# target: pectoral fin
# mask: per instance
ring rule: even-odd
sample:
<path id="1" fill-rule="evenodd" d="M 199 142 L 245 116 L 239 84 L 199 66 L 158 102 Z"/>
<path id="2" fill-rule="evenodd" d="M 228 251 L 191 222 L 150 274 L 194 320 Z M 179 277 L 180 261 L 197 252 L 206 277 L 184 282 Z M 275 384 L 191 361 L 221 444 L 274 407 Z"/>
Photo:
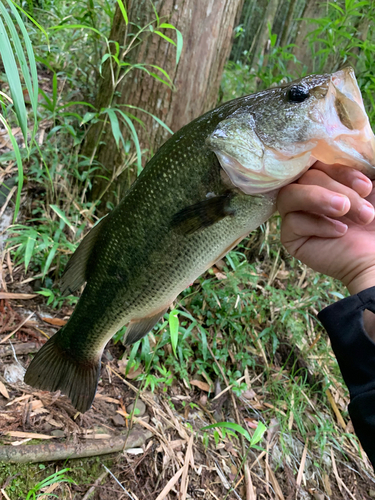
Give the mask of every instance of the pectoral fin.
<path id="1" fill-rule="evenodd" d="M 185 208 L 175 214 L 172 219 L 171 225 L 185 235 L 191 234 L 203 228 L 208 227 L 228 216 L 232 216 L 236 213 L 230 206 L 230 202 L 233 195 L 231 192 L 226 194 L 212 197 Z"/>

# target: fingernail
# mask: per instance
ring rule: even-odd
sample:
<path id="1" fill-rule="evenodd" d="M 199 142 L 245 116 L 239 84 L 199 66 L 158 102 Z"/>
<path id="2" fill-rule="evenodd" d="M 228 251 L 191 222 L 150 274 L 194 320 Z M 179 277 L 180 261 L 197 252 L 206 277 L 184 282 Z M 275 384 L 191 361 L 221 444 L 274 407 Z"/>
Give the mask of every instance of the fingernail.
<path id="1" fill-rule="evenodd" d="M 349 227 L 345 224 L 339 221 L 335 221 L 337 220 L 333 221 L 335 226 L 335 230 L 337 233 L 342 235 L 345 234 L 348 228 Z"/>
<path id="2" fill-rule="evenodd" d="M 331 200 L 331 206 L 336 210 L 339 212 L 343 212 L 348 202 L 348 200 L 346 197 L 342 196 L 333 196 Z"/>
<path id="3" fill-rule="evenodd" d="M 360 220 L 365 223 L 367 223 L 373 220 L 374 216 L 374 208 L 370 205 L 363 205 L 360 211 L 359 216 Z"/>
<path id="4" fill-rule="evenodd" d="M 368 181 L 361 179 L 355 179 L 352 184 L 352 187 L 358 194 L 366 196 L 369 192 L 371 188 L 371 182 L 369 179 Z"/>

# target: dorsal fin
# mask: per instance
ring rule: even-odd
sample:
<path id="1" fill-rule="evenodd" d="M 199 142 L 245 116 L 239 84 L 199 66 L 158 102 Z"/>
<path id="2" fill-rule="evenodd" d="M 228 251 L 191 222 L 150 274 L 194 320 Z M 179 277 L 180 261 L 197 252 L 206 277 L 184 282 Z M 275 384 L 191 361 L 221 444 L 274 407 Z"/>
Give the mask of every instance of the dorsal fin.
<path id="1" fill-rule="evenodd" d="M 90 231 L 84 238 L 70 259 L 65 270 L 60 282 L 60 288 L 63 296 L 71 294 L 82 286 L 87 280 L 87 264 L 93 248 L 104 225 L 107 219 L 107 216 L 101 219 Z"/>

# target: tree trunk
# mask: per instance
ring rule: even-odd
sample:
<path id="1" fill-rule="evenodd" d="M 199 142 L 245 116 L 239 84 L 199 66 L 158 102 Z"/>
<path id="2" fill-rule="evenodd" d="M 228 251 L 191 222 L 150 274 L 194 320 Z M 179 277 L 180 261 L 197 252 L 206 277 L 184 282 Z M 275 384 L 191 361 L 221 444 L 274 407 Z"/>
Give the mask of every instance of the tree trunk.
<path id="1" fill-rule="evenodd" d="M 289 4 L 289 6 L 287 16 L 283 27 L 282 34 L 280 38 L 280 43 L 278 44 L 282 47 L 283 47 L 287 45 L 288 39 L 290 32 L 290 28 L 293 20 L 293 16 L 297 0 L 291 0 Z"/>
<path id="2" fill-rule="evenodd" d="M 263 60 L 263 56 L 267 48 L 267 42 L 269 39 L 269 26 L 272 28 L 276 15 L 279 3 L 279 0 L 269 0 L 263 23 L 256 45 L 256 47 L 253 53 L 254 56 L 252 62 L 252 66 L 254 66 L 254 63 L 258 63 Z"/>
<path id="3" fill-rule="evenodd" d="M 327 5 L 321 0 L 309 0 L 306 4 L 302 15 L 302 19 L 299 23 L 295 41 L 296 46 L 293 51 L 298 61 L 302 62 L 302 68 L 304 65 L 307 69 L 307 73 L 311 73 L 315 70 L 314 65 L 314 59 L 312 56 L 308 38 L 307 37 L 310 32 L 314 30 L 318 26 L 308 21 L 309 18 L 316 18 L 323 17 L 326 13 Z M 298 74 L 301 70 L 292 60 L 288 66 L 288 68 L 291 74 Z"/>
<path id="4" fill-rule="evenodd" d="M 244 0 L 207 0 L 203 3 L 192 0 L 154 0 L 154 5 L 161 19 L 175 26 L 183 34 L 184 44 L 179 64 L 175 65 L 176 57 L 175 47 L 156 34 L 151 34 L 130 53 L 127 62 L 158 65 L 166 71 L 176 87 L 174 91 L 151 76 L 139 70 L 134 70 L 116 86 L 116 95 L 110 106 L 117 107 L 126 104 L 138 107 L 155 115 L 170 127 L 174 132 L 201 114 L 215 106 L 225 62 L 229 57 L 235 20 Z M 93 125 L 88 133 L 83 149 L 82 154 L 99 162 L 109 171 L 109 177 L 116 177 L 116 173 L 124 167 L 124 151 L 117 149 L 109 121 L 104 124 L 99 146 L 98 141 L 101 124 Z M 149 156 L 163 144 L 169 135 L 165 129 L 144 112 L 122 107 L 124 111 L 128 110 L 144 122 L 144 128 L 137 127 L 139 141 L 142 149 L 150 152 Z M 134 0 L 128 11 L 130 21 L 142 27 L 154 19 L 155 15 L 150 0 Z M 115 203 L 116 198 L 120 199 L 135 177 L 123 172 L 103 196 L 102 201 Z M 107 63 L 98 95 L 97 109 L 108 106 L 112 90 L 111 75 Z M 117 7 L 110 38 L 123 46 L 126 30 L 122 15 Z M 96 199 L 106 190 L 107 181 L 97 177 L 94 181 L 91 198 Z M 165 35 L 173 37 L 172 30 L 166 30 Z M 126 127 L 121 125 L 121 130 L 126 137 Z M 113 186 L 117 192 L 114 197 Z"/>

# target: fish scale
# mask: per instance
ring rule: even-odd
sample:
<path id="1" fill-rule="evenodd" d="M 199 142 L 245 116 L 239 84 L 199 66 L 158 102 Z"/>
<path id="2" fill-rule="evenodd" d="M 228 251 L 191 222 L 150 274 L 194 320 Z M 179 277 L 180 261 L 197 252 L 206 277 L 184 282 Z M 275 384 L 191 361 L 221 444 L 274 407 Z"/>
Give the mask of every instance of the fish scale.
<path id="1" fill-rule="evenodd" d="M 317 159 L 333 158 L 373 175 L 375 160 L 374 138 L 363 108 L 360 94 L 351 69 L 329 75 L 309 76 L 292 83 L 231 101 L 193 121 L 171 137 L 148 163 L 142 173 L 117 207 L 87 234 L 70 260 L 61 281 L 62 293 L 73 293 L 86 282 L 85 289 L 68 323 L 42 347 L 31 363 L 25 375 L 25 382 L 40 389 L 53 391 L 59 389 L 70 397 L 73 405 L 82 413 L 91 407 L 100 374 L 100 360 L 105 345 L 117 330 L 126 324 L 125 343 L 133 343 L 148 333 L 181 291 L 237 244 L 242 238 L 269 218 L 274 211 L 278 189 L 298 177 Z"/>

